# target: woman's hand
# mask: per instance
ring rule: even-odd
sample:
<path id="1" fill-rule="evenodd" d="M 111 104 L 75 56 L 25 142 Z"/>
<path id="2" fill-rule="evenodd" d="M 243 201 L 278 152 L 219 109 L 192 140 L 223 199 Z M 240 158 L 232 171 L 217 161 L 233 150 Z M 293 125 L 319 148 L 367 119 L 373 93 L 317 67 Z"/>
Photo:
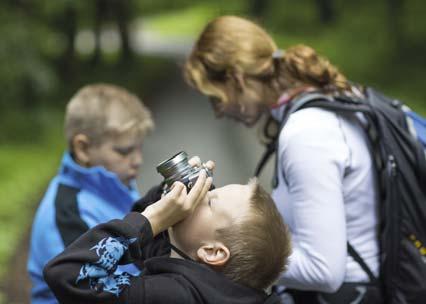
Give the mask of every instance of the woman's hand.
<path id="1" fill-rule="evenodd" d="M 188 194 L 184 184 L 180 182 L 175 182 L 172 187 L 171 191 L 164 196 L 157 202 L 147 207 L 142 214 L 148 219 L 151 224 L 153 235 L 155 236 L 190 215 L 204 198 L 210 188 L 212 181 L 211 177 L 207 177 L 206 172 L 202 170 L 196 182 L 190 192 Z"/>

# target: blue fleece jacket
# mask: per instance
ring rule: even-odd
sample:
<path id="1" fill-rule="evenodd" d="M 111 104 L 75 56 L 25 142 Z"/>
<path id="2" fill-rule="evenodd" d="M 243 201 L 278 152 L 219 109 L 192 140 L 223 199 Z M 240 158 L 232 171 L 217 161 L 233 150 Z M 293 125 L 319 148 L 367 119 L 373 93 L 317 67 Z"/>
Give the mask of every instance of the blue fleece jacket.
<path id="1" fill-rule="evenodd" d="M 63 157 L 59 172 L 52 180 L 38 208 L 33 222 L 28 263 L 28 270 L 32 283 L 31 304 L 44 304 L 57 303 L 57 301 L 45 282 L 42 274 L 43 268 L 48 261 L 60 253 L 73 241 L 90 228 L 113 219 L 121 219 L 129 213 L 134 202 L 140 197 L 136 189 L 136 184 L 134 180 L 130 188 L 125 186 L 116 175 L 102 167 L 83 168 L 74 161 L 69 153 L 65 153 Z M 138 272 L 134 266 L 125 270 L 129 272 Z"/>

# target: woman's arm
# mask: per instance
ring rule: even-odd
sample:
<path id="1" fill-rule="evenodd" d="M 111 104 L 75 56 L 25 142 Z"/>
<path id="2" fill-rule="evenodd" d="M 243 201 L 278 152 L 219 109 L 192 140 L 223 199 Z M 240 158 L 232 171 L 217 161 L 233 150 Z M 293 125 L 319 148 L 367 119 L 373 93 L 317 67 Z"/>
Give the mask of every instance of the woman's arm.
<path id="1" fill-rule="evenodd" d="M 285 204 L 284 211 L 290 213 L 290 227 L 293 239 L 293 249 L 288 269 L 282 276 L 281 283 L 291 288 L 332 292 L 338 289 L 343 281 L 346 268 L 346 232 L 344 202 L 343 178 L 351 156 L 341 129 L 339 120 L 334 113 L 316 109 L 307 109 L 293 114 L 280 139 L 280 169 L 286 181 L 288 193 L 278 204 Z"/>

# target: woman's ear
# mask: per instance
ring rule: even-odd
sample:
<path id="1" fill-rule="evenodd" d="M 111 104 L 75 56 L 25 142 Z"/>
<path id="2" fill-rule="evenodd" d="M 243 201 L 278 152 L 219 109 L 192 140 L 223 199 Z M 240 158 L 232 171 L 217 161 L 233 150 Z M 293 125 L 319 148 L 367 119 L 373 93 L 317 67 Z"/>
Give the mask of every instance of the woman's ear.
<path id="1" fill-rule="evenodd" d="M 88 150 L 89 150 L 89 139 L 86 135 L 82 134 L 78 134 L 73 137 L 72 142 L 72 151 L 75 158 L 75 161 L 79 164 L 87 168 L 90 164 L 90 158 Z"/>
<path id="2" fill-rule="evenodd" d="M 197 257 L 204 263 L 213 266 L 224 266 L 230 258 L 230 252 L 228 248 L 224 244 L 220 242 L 211 243 L 206 245 L 201 246 L 197 251 Z"/>

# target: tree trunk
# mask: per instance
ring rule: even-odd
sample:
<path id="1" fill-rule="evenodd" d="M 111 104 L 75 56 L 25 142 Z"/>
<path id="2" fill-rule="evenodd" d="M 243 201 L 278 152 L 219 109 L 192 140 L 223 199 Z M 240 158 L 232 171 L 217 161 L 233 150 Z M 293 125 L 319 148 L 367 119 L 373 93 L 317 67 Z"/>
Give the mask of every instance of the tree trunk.
<path id="1" fill-rule="evenodd" d="M 94 52 L 91 61 L 92 65 L 97 65 L 99 62 L 101 58 L 101 48 L 100 39 L 103 21 L 107 18 L 108 4 L 108 0 L 96 0 L 95 5 L 95 16 L 94 27 L 95 45 Z"/>
<path id="2" fill-rule="evenodd" d="M 262 19 L 269 5 L 270 1 L 268 0 L 250 0 L 249 5 L 249 14 L 253 17 L 257 19 Z"/>
<path id="3" fill-rule="evenodd" d="M 387 0 L 388 7 L 389 25 L 389 32 L 390 38 L 394 46 L 395 50 L 400 51 L 404 44 L 403 25 L 402 20 L 404 8 L 404 4 L 403 0 Z"/>
<path id="4" fill-rule="evenodd" d="M 316 0 L 317 8 L 318 6 L 319 15 L 321 23 L 326 24 L 331 24 L 335 22 L 336 20 L 336 13 L 334 4 L 333 0 Z"/>
<path id="5" fill-rule="evenodd" d="M 67 41 L 66 48 L 60 60 L 60 71 L 64 79 L 68 79 L 72 78 L 75 62 L 75 39 L 77 32 L 77 13 L 75 8 L 70 4 L 65 8 L 63 20 L 60 22 Z"/>
<path id="6" fill-rule="evenodd" d="M 114 4 L 116 9 L 115 12 L 117 23 L 118 29 L 120 34 L 121 44 L 121 60 L 126 61 L 130 60 L 133 54 L 132 52 L 131 45 L 130 41 L 129 28 L 128 24 L 130 19 L 130 9 L 131 5 L 130 0 L 116 0 Z"/>

